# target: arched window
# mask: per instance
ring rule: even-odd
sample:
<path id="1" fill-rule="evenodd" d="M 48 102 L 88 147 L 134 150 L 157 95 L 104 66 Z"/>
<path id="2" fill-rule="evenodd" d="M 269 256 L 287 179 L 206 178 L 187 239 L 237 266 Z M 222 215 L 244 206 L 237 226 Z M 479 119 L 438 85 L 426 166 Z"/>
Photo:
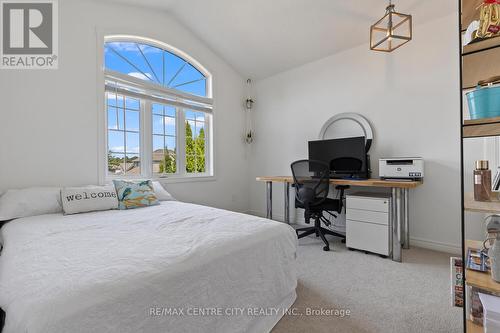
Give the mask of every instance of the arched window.
<path id="1" fill-rule="evenodd" d="M 207 176 L 212 175 L 210 138 L 212 106 L 211 91 L 211 76 L 201 65 L 187 55 L 167 45 L 149 39 L 127 36 L 109 36 L 105 38 L 104 53 L 104 65 L 107 121 L 107 176 L 132 177 L 168 177 Z"/>

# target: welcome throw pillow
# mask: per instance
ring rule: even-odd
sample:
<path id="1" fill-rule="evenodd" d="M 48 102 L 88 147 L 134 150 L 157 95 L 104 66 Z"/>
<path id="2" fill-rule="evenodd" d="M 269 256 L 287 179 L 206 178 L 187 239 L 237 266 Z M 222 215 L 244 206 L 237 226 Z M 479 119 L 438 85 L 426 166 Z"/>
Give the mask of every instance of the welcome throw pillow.
<path id="1" fill-rule="evenodd" d="M 73 214 L 94 211 L 98 211 L 116 209 L 118 208 L 118 201 L 117 194 L 113 185 L 109 185 L 105 186 L 97 186 L 75 187 L 66 187 L 61 190 L 61 197 L 64 214 Z"/>
<path id="2" fill-rule="evenodd" d="M 156 197 L 153 185 L 151 180 L 132 181 L 118 180 L 113 180 L 118 197 L 119 205 L 119 209 L 130 209 L 134 208 L 150 206 L 159 204 L 158 198 Z"/>

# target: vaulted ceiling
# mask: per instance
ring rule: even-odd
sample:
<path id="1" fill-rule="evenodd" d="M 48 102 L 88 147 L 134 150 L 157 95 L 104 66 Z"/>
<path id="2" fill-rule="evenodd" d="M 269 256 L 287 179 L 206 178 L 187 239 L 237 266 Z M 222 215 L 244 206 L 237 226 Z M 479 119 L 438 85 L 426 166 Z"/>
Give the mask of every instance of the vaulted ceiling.
<path id="1" fill-rule="evenodd" d="M 149 7 L 168 11 L 219 55 L 243 75 L 257 79 L 267 77 L 352 47 L 367 43 L 369 39 L 369 26 L 383 15 L 388 2 L 383 0 L 141 0 L 112 0 L 116 3 L 124 3 Z M 393 0 L 397 11 L 413 15 L 414 26 L 449 14 L 457 13 L 457 0 Z M 417 29 L 413 34 L 419 34 Z"/>

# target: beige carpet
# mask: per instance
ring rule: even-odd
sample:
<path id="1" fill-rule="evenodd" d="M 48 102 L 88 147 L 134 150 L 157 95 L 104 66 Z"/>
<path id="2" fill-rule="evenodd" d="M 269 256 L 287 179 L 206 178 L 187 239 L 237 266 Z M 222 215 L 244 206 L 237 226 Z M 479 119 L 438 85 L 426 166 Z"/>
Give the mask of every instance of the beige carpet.
<path id="1" fill-rule="evenodd" d="M 299 241 L 298 258 L 299 273 L 298 277 L 297 300 L 293 306 L 296 310 L 295 315 L 287 315 L 280 320 L 272 332 L 277 333 L 330 332 L 347 332 L 351 333 L 362 332 L 462 332 L 462 310 L 451 306 L 449 278 L 449 254 L 417 248 L 403 251 L 403 263 L 397 263 L 390 260 L 356 251 L 349 251 L 338 239 L 332 242 L 333 238 L 329 238 L 332 250 L 328 252 L 322 251 L 322 242 L 314 237 L 307 237 Z M 344 317 L 330 315 L 306 316 L 306 308 L 319 309 L 349 309 L 351 314 Z"/>

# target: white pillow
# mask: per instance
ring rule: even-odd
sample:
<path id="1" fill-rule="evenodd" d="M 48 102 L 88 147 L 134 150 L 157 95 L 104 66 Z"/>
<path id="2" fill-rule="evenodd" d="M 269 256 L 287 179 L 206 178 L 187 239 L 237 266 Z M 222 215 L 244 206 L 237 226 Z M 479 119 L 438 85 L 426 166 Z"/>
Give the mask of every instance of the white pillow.
<path id="1" fill-rule="evenodd" d="M 158 181 L 154 181 L 152 182 L 153 186 L 153 189 L 158 200 L 161 201 L 175 201 L 176 199 L 168 192 L 165 189 Z"/>
<path id="2" fill-rule="evenodd" d="M 74 187 L 66 187 L 61 190 L 61 197 L 64 214 L 72 214 L 95 211 L 109 210 L 118 208 L 118 200 L 116 191 L 113 185 L 108 185 L 104 186 L 96 186 Z"/>
<path id="3" fill-rule="evenodd" d="M 45 214 L 58 213 L 62 212 L 62 208 L 60 194 L 60 188 L 52 187 L 31 187 L 33 188 L 19 189 L 11 189 L 6 191 L 0 198 L 0 221 L 5 221 L 17 218 L 39 215 Z"/>

